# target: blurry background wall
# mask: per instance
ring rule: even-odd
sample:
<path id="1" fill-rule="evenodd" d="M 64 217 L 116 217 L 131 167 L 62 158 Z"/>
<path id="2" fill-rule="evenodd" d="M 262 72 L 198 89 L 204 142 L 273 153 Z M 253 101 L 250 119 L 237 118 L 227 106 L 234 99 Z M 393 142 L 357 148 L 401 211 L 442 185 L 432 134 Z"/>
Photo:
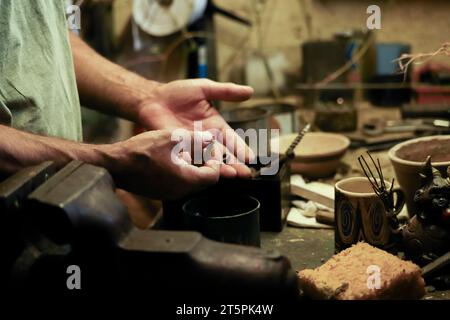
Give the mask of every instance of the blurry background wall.
<path id="1" fill-rule="evenodd" d="M 290 70 L 298 70 L 301 65 L 301 58 L 300 46 L 304 41 L 318 39 L 330 39 L 335 32 L 356 29 L 366 29 L 366 22 L 368 15 L 365 11 L 369 5 L 374 4 L 381 6 L 382 29 L 376 32 L 377 42 L 402 42 L 411 44 L 413 53 L 434 51 L 443 43 L 449 40 L 450 30 L 450 0 L 384 0 L 380 1 L 366 0 L 260 0 L 263 5 L 261 16 L 262 46 L 265 53 L 270 54 L 281 51 L 288 61 Z M 221 15 L 216 15 L 215 19 L 219 70 L 221 80 L 228 80 L 230 71 L 229 61 L 236 63 L 250 51 L 258 47 L 258 33 L 257 28 L 250 28 L 237 23 Z M 115 39 L 119 38 L 125 29 L 131 14 L 132 0 L 114 0 L 113 5 L 113 28 Z M 215 4 L 238 15 L 254 21 L 255 17 L 255 3 L 259 1 L 249 0 L 214 0 Z M 450 64 L 449 60 L 444 57 L 440 57 L 436 60 Z"/>
<path id="2" fill-rule="evenodd" d="M 378 4 L 381 8 L 382 29 L 376 31 L 377 42 L 400 42 L 411 43 L 412 53 L 436 51 L 442 43 L 449 41 L 450 29 L 450 1 L 442 0 L 391 0 L 381 1 L 359 0 L 266 0 L 261 19 L 263 39 L 263 50 L 269 55 L 274 52 L 282 51 L 289 62 L 289 69 L 296 70 L 300 69 L 301 59 L 300 44 L 307 40 L 331 38 L 335 32 L 356 29 L 366 29 L 366 22 L 368 15 L 365 11 L 370 4 Z M 218 42 L 218 56 L 219 72 L 221 80 L 228 80 L 230 71 L 227 63 L 235 54 L 237 49 L 241 54 L 234 59 L 240 59 L 245 53 L 242 46 L 235 46 L 242 43 L 251 50 L 257 48 L 257 32 L 255 28 L 250 29 L 235 23 L 224 17 L 217 15 L 216 20 L 216 30 Z M 218 5 L 234 11 L 238 14 L 251 19 L 254 15 L 253 1 L 245 0 L 214 0 Z M 441 61 L 450 64 L 450 59 L 440 57 Z"/>

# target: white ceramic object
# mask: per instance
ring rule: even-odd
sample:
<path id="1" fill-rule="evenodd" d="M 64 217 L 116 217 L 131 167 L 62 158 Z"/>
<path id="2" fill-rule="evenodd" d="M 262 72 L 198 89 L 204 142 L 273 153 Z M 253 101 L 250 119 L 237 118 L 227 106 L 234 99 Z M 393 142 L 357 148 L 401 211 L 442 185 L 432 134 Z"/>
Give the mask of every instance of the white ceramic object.
<path id="1" fill-rule="evenodd" d="M 198 20 L 203 14 L 207 5 L 207 0 L 168 0 L 166 5 L 165 3 L 158 0 L 134 0 L 133 7 L 133 18 L 140 28 L 150 35 L 158 37 L 167 36 L 176 32 Z"/>

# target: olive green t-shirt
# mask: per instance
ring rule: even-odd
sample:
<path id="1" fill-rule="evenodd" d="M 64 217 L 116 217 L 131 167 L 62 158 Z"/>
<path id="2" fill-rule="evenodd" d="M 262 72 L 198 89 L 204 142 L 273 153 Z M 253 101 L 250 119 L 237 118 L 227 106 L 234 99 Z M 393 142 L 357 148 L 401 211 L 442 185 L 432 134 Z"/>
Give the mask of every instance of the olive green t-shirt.
<path id="1" fill-rule="evenodd" d="M 65 14 L 65 0 L 0 0 L 0 124 L 46 136 L 55 136 L 67 139 L 80 141 L 82 137 L 80 107 Z"/>

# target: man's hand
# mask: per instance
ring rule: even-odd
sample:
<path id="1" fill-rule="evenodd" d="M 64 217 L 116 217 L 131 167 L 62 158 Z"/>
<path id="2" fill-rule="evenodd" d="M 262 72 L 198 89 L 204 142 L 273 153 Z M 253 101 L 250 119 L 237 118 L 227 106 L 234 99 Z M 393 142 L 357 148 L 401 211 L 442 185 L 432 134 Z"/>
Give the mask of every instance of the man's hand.
<path id="1" fill-rule="evenodd" d="M 224 133 L 226 129 L 231 129 L 215 108 L 211 104 L 210 100 L 239 101 L 243 101 L 249 99 L 253 92 L 252 88 L 228 83 L 219 83 L 205 79 L 196 79 L 194 80 L 180 80 L 161 85 L 154 89 L 151 97 L 143 100 L 139 108 L 138 122 L 146 128 L 150 130 L 168 129 L 171 130 L 182 128 L 189 130 L 194 130 L 194 121 L 201 121 L 202 130 L 218 130 Z M 251 173 L 249 169 L 245 165 L 237 163 L 247 161 L 254 157 L 253 153 L 239 136 L 235 132 L 232 136 L 232 141 L 224 141 L 225 146 L 228 146 L 230 150 L 245 150 L 246 159 L 241 159 L 231 166 L 226 165 L 222 166 L 221 175 L 228 177 L 249 177 Z M 222 138 L 226 138 L 225 133 Z"/>
<path id="2" fill-rule="evenodd" d="M 220 175 L 220 160 L 217 152 L 211 152 L 213 156 L 206 164 L 197 166 L 191 165 L 193 157 L 190 151 L 174 152 L 179 141 L 173 139 L 171 132 L 166 130 L 146 132 L 125 141 L 110 145 L 105 145 L 97 147 L 102 155 L 102 165 L 108 168 L 118 186 L 134 193 L 153 198 L 164 199 L 176 199 L 216 183 Z M 210 144 L 213 139 L 210 133 L 198 133 L 194 135 L 192 132 L 185 131 L 192 142 L 200 144 L 203 148 Z"/>
<path id="3" fill-rule="evenodd" d="M 155 130 L 184 128 L 193 131 L 194 121 L 202 121 L 203 130 L 219 130 L 223 131 L 230 128 L 215 109 L 210 105 L 210 100 L 240 101 L 246 100 L 252 95 L 253 91 L 250 87 L 219 83 L 204 79 L 175 81 L 167 84 L 163 84 L 145 79 L 114 64 L 97 54 L 75 35 L 70 36 L 78 88 L 80 97 L 83 105 L 106 113 L 115 115 L 138 123 L 150 130 Z M 221 175 L 225 177 L 249 177 L 251 173 L 250 169 L 243 164 L 221 165 Z M 237 135 L 233 134 L 229 140 L 223 143 L 229 148 L 247 154 L 239 161 L 244 162 L 253 157 L 253 153 Z M 230 156 L 231 161 L 235 161 L 234 157 Z"/>

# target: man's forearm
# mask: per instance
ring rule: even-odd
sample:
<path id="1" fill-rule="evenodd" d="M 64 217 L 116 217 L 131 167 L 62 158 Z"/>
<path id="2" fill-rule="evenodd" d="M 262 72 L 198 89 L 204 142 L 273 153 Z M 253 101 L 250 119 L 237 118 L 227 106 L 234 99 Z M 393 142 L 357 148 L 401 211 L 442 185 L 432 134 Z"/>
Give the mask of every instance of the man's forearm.
<path id="1" fill-rule="evenodd" d="M 202 166 L 191 165 L 187 162 L 179 164 L 172 160 L 173 149 L 177 142 L 171 140 L 171 131 L 163 130 L 157 130 L 146 132 L 124 141 L 112 144 L 96 145 L 85 144 L 54 138 L 35 135 L 0 125 L 0 177 L 8 176 L 25 167 L 36 165 L 46 161 L 53 161 L 60 169 L 72 160 L 77 160 L 105 168 L 111 175 L 117 187 L 149 197 L 164 199 L 171 199 L 180 198 L 191 192 L 195 192 L 218 181 L 220 174 L 220 163 L 209 163 Z M 200 137 L 202 145 L 206 143 L 206 137 Z M 194 133 L 189 133 L 190 139 L 194 139 Z"/>
<path id="2" fill-rule="evenodd" d="M 116 115 L 135 122 L 139 122 L 139 106 L 142 101 L 150 97 L 153 91 L 159 84 L 158 82 L 150 81 L 115 64 L 102 57 L 75 35 L 71 34 L 70 37 L 75 68 L 77 84 L 82 104 L 88 107 L 110 114 Z"/>
<path id="3" fill-rule="evenodd" d="M 35 165 L 49 160 L 54 162 L 58 167 L 62 167 L 72 160 L 79 160 L 90 163 L 100 165 L 104 165 L 103 156 L 99 146 L 90 145 L 54 138 L 40 136 L 21 131 L 8 127 L 0 125 L 0 160 L 0 173 L 8 175 L 12 174 L 25 167 Z"/>

